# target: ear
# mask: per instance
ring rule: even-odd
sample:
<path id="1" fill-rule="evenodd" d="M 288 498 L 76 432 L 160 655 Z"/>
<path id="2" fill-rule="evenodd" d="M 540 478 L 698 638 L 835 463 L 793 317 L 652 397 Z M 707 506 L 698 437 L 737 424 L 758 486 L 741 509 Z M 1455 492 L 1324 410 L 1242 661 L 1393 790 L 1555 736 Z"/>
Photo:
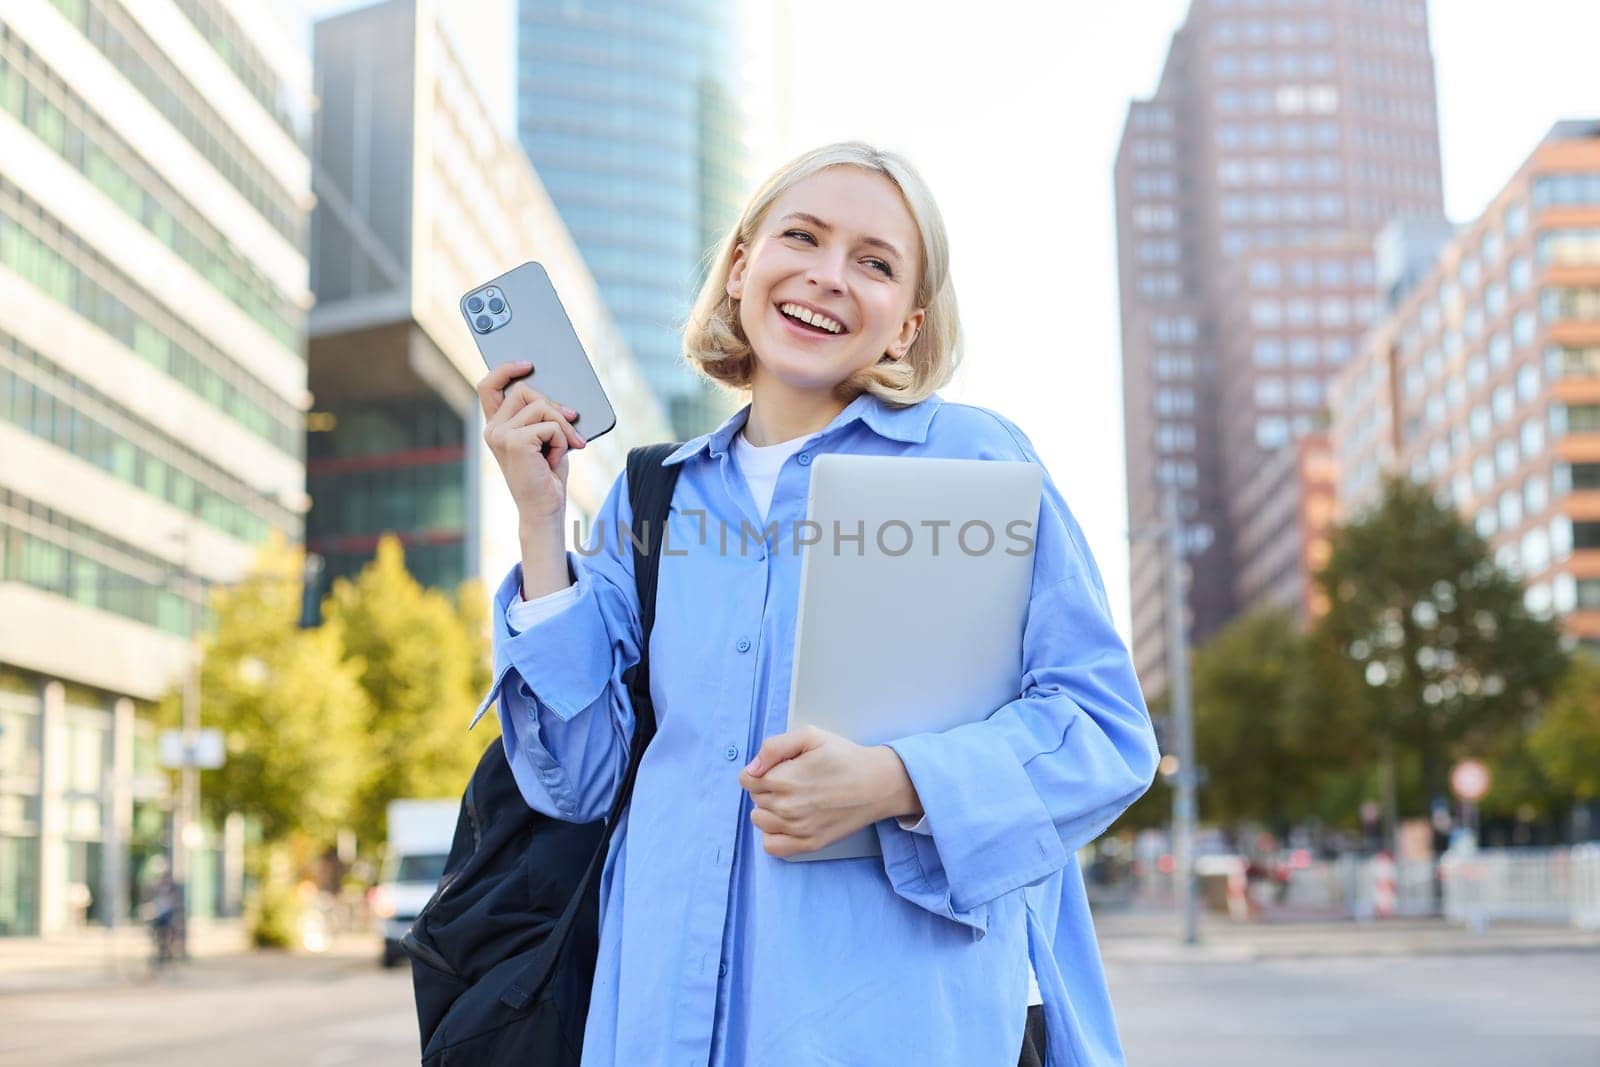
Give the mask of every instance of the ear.
<path id="1" fill-rule="evenodd" d="M 736 246 L 725 284 L 725 291 L 730 298 L 737 300 L 742 298 L 743 284 L 743 278 L 748 262 L 747 250 L 745 245 L 741 244 Z"/>
<path id="2" fill-rule="evenodd" d="M 919 335 L 926 315 L 926 308 L 918 308 L 913 310 L 903 323 L 901 329 L 889 346 L 887 355 L 894 360 L 903 359 Z"/>

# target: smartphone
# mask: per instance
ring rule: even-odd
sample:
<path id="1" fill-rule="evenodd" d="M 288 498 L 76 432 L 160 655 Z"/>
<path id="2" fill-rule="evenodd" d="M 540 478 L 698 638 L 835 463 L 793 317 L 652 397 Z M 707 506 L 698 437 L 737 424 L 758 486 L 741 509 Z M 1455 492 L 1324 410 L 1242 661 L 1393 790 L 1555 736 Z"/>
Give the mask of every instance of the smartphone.
<path id="1" fill-rule="evenodd" d="M 460 311 L 489 369 L 518 360 L 532 361 L 531 383 L 548 398 L 579 412 L 573 427 L 590 442 L 615 428 L 615 412 L 542 264 L 529 261 L 467 292 L 460 300 Z"/>

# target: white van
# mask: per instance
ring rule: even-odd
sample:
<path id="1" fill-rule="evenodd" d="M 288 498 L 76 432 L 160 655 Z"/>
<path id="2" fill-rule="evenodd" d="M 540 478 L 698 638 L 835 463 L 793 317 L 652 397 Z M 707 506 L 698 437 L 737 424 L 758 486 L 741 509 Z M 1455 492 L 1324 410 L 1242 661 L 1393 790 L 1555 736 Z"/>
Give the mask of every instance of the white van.
<path id="1" fill-rule="evenodd" d="M 388 844 L 380 880 L 368 896 L 371 908 L 384 942 L 382 961 L 384 967 L 394 967 L 405 958 L 399 943 L 417 915 L 432 896 L 443 873 L 460 807 L 459 800 L 394 800 L 387 808 Z"/>

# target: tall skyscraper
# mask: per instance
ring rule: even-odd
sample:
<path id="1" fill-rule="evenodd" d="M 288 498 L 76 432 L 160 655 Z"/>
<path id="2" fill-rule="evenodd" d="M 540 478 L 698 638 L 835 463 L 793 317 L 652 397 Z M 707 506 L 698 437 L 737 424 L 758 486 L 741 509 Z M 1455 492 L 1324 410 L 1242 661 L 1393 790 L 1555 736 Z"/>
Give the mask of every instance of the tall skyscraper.
<path id="1" fill-rule="evenodd" d="M 310 382 L 317 406 L 309 421 L 307 478 L 311 499 L 307 546 L 325 558 L 328 578 L 352 574 L 371 558 L 380 535 L 395 532 L 405 545 L 408 569 L 423 582 L 448 588 L 471 576 L 495 583 L 518 557 L 516 511 L 494 459 L 482 441 L 482 411 L 474 387 L 485 367 L 456 304 L 465 291 L 530 259 L 543 262 L 618 414 L 617 428 L 572 457 L 568 515 L 579 520 L 596 513 L 631 444 L 667 437 L 666 417 L 639 373 L 552 201 L 517 144 L 498 132 L 493 112 L 468 76 L 471 61 L 464 48 L 505 39 L 482 25 L 454 23 L 456 34 L 446 32 L 435 0 L 388 0 L 320 20 L 313 31 L 318 108 L 314 143 L 316 207 L 312 220 L 312 275 L 317 304 L 310 318 Z"/>
<path id="2" fill-rule="evenodd" d="M 1325 425 L 1325 390 L 1379 310 L 1374 281 L 1373 237 L 1390 218 L 1440 216 L 1442 200 L 1433 72 L 1424 0 L 1195 1 L 1174 37 L 1156 94 L 1131 104 L 1116 163 L 1129 525 L 1140 532 L 1160 522 L 1164 486 L 1176 485 L 1186 528 L 1192 639 L 1200 643 L 1255 600 L 1292 597 L 1296 584 L 1257 564 L 1267 547 L 1292 539 L 1312 545 L 1320 534 L 1305 523 L 1328 509 L 1314 503 L 1260 515 L 1256 503 L 1305 492 L 1304 478 L 1327 485 L 1325 464 L 1297 442 Z M 1149 695 L 1165 690 L 1167 661 L 1160 540 L 1140 536 L 1131 545 L 1131 602 L 1134 660 Z M 1263 467 L 1275 451 L 1295 447 L 1306 459 Z"/>
<path id="3" fill-rule="evenodd" d="M 1559 616 L 1570 639 L 1600 649 L 1600 118 L 1557 123 L 1479 217 L 1443 246 L 1429 270 L 1411 278 L 1390 314 L 1372 331 L 1334 387 L 1333 440 L 1340 464 L 1340 504 L 1352 517 L 1376 502 L 1383 473 L 1397 473 L 1432 487 L 1464 516 L 1493 548 L 1497 565 L 1526 582 L 1525 607 L 1539 617 Z"/>
<path id="4" fill-rule="evenodd" d="M 519 0 L 517 35 L 518 135 L 596 278 L 605 301 L 653 391 L 667 406 L 675 433 L 682 439 L 711 429 L 731 409 L 727 398 L 694 374 L 681 357 L 682 326 L 703 273 L 705 255 L 735 219 L 743 196 L 741 129 L 735 86 L 734 15 L 732 0 Z"/>
<path id="5" fill-rule="evenodd" d="M 0 618 L 0 934 L 50 933 L 79 921 L 127 921 L 141 862 L 162 851 L 167 790 L 149 709 L 192 663 L 207 583 L 236 582 L 270 533 L 300 541 L 304 515 L 305 310 L 310 300 L 305 246 L 311 170 L 304 142 L 310 95 L 310 67 L 296 37 L 262 4 L 224 0 L 8 0 L 0 10 Z M 215 858 L 200 857 L 188 873 L 190 904 L 207 913 L 217 894 Z"/>

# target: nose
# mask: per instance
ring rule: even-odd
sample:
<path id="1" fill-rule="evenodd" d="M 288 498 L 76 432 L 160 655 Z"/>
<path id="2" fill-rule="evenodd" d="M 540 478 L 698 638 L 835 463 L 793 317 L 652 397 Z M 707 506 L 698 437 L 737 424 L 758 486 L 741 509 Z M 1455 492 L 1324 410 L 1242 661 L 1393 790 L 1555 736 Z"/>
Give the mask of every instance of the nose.
<path id="1" fill-rule="evenodd" d="M 830 294 L 839 294 L 843 292 L 844 264 L 841 256 L 823 254 L 814 257 L 810 268 L 807 273 L 807 280 L 809 284 L 817 287 Z"/>

